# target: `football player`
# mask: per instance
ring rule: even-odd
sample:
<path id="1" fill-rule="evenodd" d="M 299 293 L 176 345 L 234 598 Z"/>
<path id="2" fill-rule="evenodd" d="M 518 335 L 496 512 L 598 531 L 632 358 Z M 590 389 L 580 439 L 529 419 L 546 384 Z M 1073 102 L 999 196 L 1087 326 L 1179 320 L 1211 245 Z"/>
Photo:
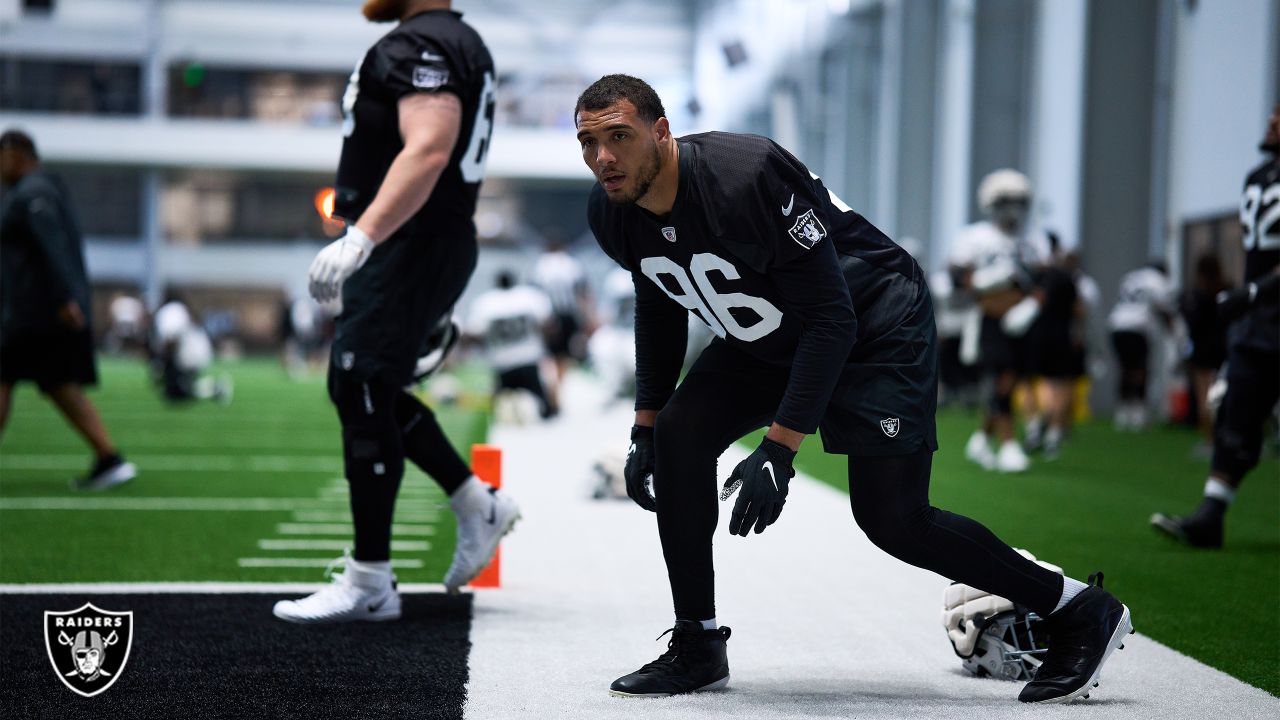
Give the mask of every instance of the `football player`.
<path id="1" fill-rule="evenodd" d="M 1141 430 L 1147 425 L 1147 392 L 1150 349 L 1159 336 L 1160 328 L 1170 328 L 1173 316 L 1173 293 L 1163 261 L 1153 261 L 1147 265 L 1129 272 L 1122 277 L 1117 300 L 1108 317 L 1107 323 L 1113 345 L 1120 367 L 1119 402 L 1115 415 L 1116 428 L 1122 430 Z"/>
<path id="2" fill-rule="evenodd" d="M 637 399 L 631 449 L 625 470 L 628 493 L 637 504 L 655 513 L 676 611 L 667 652 L 609 686 L 615 696 L 662 696 L 725 687 L 729 677 L 726 644 L 731 632 L 716 621 L 712 540 L 717 523 L 716 462 L 728 445 L 757 428 L 769 428 L 759 447 L 731 471 L 720 498 L 737 493 L 728 531 L 744 537 L 776 522 L 783 511 L 796 452 L 804 438 L 820 428 L 825 451 L 848 456 L 850 499 L 855 520 L 877 546 L 904 561 L 1020 603 L 1045 618 L 1051 637 L 1044 664 L 1019 697 L 1026 702 L 1067 702 L 1088 692 L 1103 663 L 1130 627 L 1129 610 L 1103 589 L 1060 576 L 1024 558 L 975 521 L 929 506 L 928 487 L 935 440 L 936 338 L 931 301 L 922 271 L 907 253 L 836 197 L 796 157 L 765 137 L 715 132 L 674 138 L 660 100 L 649 84 L 627 75 L 608 75 L 586 88 L 574 107 L 582 158 L 598 180 L 588 200 L 588 221 L 603 251 L 631 273 L 636 292 Z M 695 316 L 716 335 L 678 385 L 686 339 L 686 313 Z"/>
<path id="3" fill-rule="evenodd" d="M 496 277 L 496 287 L 481 294 L 473 301 L 467 319 L 467 333 L 484 344 L 489 364 L 496 373 L 495 397 L 505 391 L 524 391 L 532 394 L 538 403 L 540 416 L 546 420 L 559 412 L 547 395 L 541 376 L 540 365 L 546 354 L 544 330 L 552 318 L 552 304 L 543 292 L 531 286 L 516 284 L 514 273 L 503 271 Z"/>
<path id="4" fill-rule="evenodd" d="M 1211 469 L 1200 505 L 1190 516 L 1180 517 L 1156 513 L 1151 518 L 1152 525 L 1172 537 L 1195 547 L 1220 548 L 1223 542 L 1225 515 L 1244 476 L 1258 464 L 1264 424 L 1280 394 L 1280 282 L 1280 105 L 1274 108 L 1260 149 L 1270 157 L 1247 176 L 1240 209 L 1245 254 L 1245 284 L 1241 287 L 1218 294 L 1219 316 L 1231 322 L 1226 371 L 1227 389 L 1215 422 Z"/>
<path id="5" fill-rule="evenodd" d="M 410 383 L 427 334 L 449 314 L 476 265 L 477 247 L 473 215 L 484 170 L 494 110 L 495 75 L 490 53 L 480 37 L 445 0 L 369 0 L 362 9 L 370 21 L 400 21 L 368 51 L 352 76 L 343 100 L 345 136 L 337 174 L 335 214 L 348 222 L 345 235 L 320 251 L 310 268 L 310 292 L 321 304 L 342 300 L 331 352 L 328 389 L 341 421 L 344 457 L 355 533 L 354 556 L 333 583 L 303 600 L 277 602 L 273 613 L 282 619 L 301 623 L 396 619 L 401 605 L 389 563 L 393 508 L 407 457 L 448 492 L 458 523 L 457 546 L 443 583 L 452 592 L 473 579 L 492 557 L 499 541 L 520 515 L 513 500 L 476 478 L 449 442 L 431 410 L 402 389 Z"/>

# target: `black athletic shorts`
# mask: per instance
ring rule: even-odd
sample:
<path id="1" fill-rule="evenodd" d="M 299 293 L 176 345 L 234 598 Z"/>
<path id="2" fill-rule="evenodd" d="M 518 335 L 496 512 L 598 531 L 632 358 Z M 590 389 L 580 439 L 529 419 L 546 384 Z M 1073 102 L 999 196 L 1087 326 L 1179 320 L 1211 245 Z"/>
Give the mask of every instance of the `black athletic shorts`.
<path id="1" fill-rule="evenodd" d="M 547 343 L 548 349 L 551 355 L 558 358 L 565 357 L 577 357 L 573 345 L 573 338 L 579 333 L 580 324 L 576 316 L 570 313 L 556 313 L 553 320 L 552 327 Z"/>
<path id="2" fill-rule="evenodd" d="M 462 293 L 476 265 L 477 247 L 474 238 L 416 229 L 412 222 L 375 249 L 366 264 L 348 279 L 343 288 L 343 311 L 336 321 L 336 332 L 331 351 L 331 365 L 360 380 L 381 376 L 389 384 L 402 388 L 412 382 L 414 370 L 425 341 L 443 316 L 450 312 Z"/>
<path id="3" fill-rule="evenodd" d="M 1129 370 L 1147 370 L 1149 351 L 1147 338 L 1143 333 L 1132 331 L 1112 331 L 1111 336 L 1112 344 L 1122 369 Z"/>
<path id="4" fill-rule="evenodd" d="M 80 331 L 56 329 L 25 330 L 7 334 L 0 349 L 0 383 L 13 384 L 22 381 L 34 381 L 42 392 L 46 393 L 59 386 L 70 383 L 85 386 L 97 385 L 96 361 L 91 332 L 87 329 Z"/>
<path id="5" fill-rule="evenodd" d="M 1025 349 L 1021 338 L 1013 338 L 1003 331 L 1000 318 L 983 315 L 979 343 L 979 363 L 985 374 L 998 374 L 1011 371 L 1021 373 L 1025 365 Z"/>
<path id="6" fill-rule="evenodd" d="M 526 365 L 499 371 L 497 375 L 498 380 L 496 390 L 525 390 L 540 398 L 544 398 L 545 394 L 538 366 L 534 365 Z"/>

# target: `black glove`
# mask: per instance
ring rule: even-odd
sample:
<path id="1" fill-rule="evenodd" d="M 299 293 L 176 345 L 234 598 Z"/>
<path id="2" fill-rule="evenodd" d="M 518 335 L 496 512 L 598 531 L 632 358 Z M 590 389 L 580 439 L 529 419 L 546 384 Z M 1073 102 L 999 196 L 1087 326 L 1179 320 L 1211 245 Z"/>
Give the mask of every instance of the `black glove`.
<path id="1" fill-rule="evenodd" d="M 788 491 L 789 480 L 796 475 L 792 466 L 796 452 L 779 443 L 766 438 L 750 456 L 737 465 L 723 487 L 720 497 L 721 501 L 727 500 L 741 486 L 741 491 L 731 513 L 730 533 L 746 537 L 754 524 L 756 534 L 763 532 L 764 528 L 776 521 L 782 511 Z"/>
<path id="2" fill-rule="evenodd" d="M 651 512 L 656 512 L 656 500 L 651 490 L 652 476 L 655 462 L 654 441 L 654 428 L 650 426 L 641 426 L 637 425 L 632 427 L 631 436 L 632 440 L 624 470 L 624 476 L 628 495 L 637 505 Z"/>
<path id="3" fill-rule="evenodd" d="M 1232 322 L 1247 312 L 1257 293 L 1257 286 L 1251 282 L 1241 287 L 1219 292 L 1216 297 L 1217 309 L 1217 314 L 1220 321 L 1226 323 Z"/>

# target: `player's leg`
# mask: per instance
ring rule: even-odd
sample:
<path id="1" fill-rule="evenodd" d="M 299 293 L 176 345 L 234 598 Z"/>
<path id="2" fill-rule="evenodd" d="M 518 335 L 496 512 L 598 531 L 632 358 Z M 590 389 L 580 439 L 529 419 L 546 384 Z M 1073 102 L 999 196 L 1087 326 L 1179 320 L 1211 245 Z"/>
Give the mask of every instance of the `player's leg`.
<path id="1" fill-rule="evenodd" d="M 394 409 L 398 389 L 376 376 L 367 376 L 330 365 L 329 395 L 337 410 L 342 427 L 344 473 L 348 483 L 354 533 L 354 552 L 342 574 L 334 576 L 332 583 L 314 594 L 296 601 L 279 601 L 274 608 L 275 616 L 286 621 L 302 623 L 320 623 L 394 620 L 400 617 L 400 601 L 390 563 L 391 527 L 396 497 L 403 474 L 405 457 Z"/>
<path id="2" fill-rule="evenodd" d="M 1127 609 L 1099 585 L 1089 586 L 1046 569 L 1020 555 L 977 521 L 930 506 L 927 495 L 933 453 L 925 449 L 915 454 L 884 457 L 849 457 L 850 500 L 855 520 L 876 546 L 905 562 L 1021 604 L 1045 618 L 1050 630 L 1050 649 L 1041 670 L 1019 698 L 1026 702 L 1065 702 L 1088 692 L 1110 653 L 1118 647 L 1131 626 Z"/>
<path id="3" fill-rule="evenodd" d="M 12 383 L 4 382 L 0 384 L 0 436 L 1 438 L 6 426 L 11 413 L 13 390 L 14 386 Z"/>
<path id="4" fill-rule="evenodd" d="M 672 591 L 676 619 L 669 651 L 636 672 L 619 678 L 610 687 L 615 695 L 661 696 L 723 687 L 729 678 L 725 645 L 730 630 L 716 627 L 712 541 L 718 518 L 717 460 L 724 450 L 741 436 L 768 423 L 784 391 L 787 377 L 786 369 L 767 366 L 717 340 L 704 351 L 659 416 L 655 428 L 654 493 L 656 497 L 659 533 Z"/>
<path id="5" fill-rule="evenodd" d="M 503 536 L 509 532 L 520 515 L 518 507 L 507 495 L 475 477 L 470 467 L 449 442 L 433 411 L 408 392 L 399 391 L 395 398 L 395 421 L 406 456 L 436 482 L 449 496 L 450 507 L 457 517 L 457 537 L 453 560 L 445 575 L 444 583 L 449 591 L 455 591 L 475 578 L 492 559 Z"/>
<path id="6" fill-rule="evenodd" d="M 101 490 L 122 484 L 134 478 L 137 473 L 135 466 L 125 460 L 117 450 L 96 407 L 85 393 L 81 385 L 69 382 L 42 389 L 71 425 L 90 444 L 95 456 L 94 464 L 87 475 L 72 482 L 76 489 Z"/>
<path id="7" fill-rule="evenodd" d="M 1233 348 L 1227 364 L 1227 389 L 1215 422 L 1212 464 L 1200 505 L 1190 516 L 1179 517 L 1156 513 L 1150 520 L 1154 527 L 1183 542 L 1196 547 L 1219 548 L 1223 542 L 1225 516 L 1245 475 L 1257 465 L 1260 456 L 1264 425 L 1280 394 L 1280 379 L 1275 370 L 1280 361 L 1277 355 Z"/>

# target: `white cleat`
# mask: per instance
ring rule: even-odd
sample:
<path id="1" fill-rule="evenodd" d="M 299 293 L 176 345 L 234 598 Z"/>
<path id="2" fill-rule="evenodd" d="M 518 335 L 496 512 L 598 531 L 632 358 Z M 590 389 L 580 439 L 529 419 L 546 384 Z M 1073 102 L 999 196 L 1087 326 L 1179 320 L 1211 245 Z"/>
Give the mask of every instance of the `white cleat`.
<path id="1" fill-rule="evenodd" d="M 521 517 L 518 506 L 503 492 L 479 482 L 458 492 L 471 494 L 470 498 L 452 498 L 451 503 L 457 516 L 457 541 L 453 560 L 445 575 L 444 584 L 448 593 L 457 593 L 461 587 L 472 581 L 493 559 L 500 541 Z"/>
<path id="2" fill-rule="evenodd" d="M 290 622 L 305 624 L 339 623 L 358 621 L 387 621 L 399 619 L 401 615 L 401 601 L 392 572 L 364 568 L 356 561 L 346 558 L 335 561 L 334 565 L 346 562 L 345 572 L 331 575 L 332 582 L 315 593 L 298 600 L 283 600 L 276 603 L 273 609 L 275 617 Z"/>
<path id="3" fill-rule="evenodd" d="M 966 458 L 988 470 L 994 469 L 996 462 L 996 457 L 989 445 L 987 435 L 980 430 L 972 434 L 965 447 L 965 454 Z"/>
<path id="4" fill-rule="evenodd" d="M 1028 470 L 1030 466 L 1030 461 L 1020 444 L 1014 440 L 1009 440 L 1002 444 L 995 460 L 995 469 L 1004 473 L 1019 473 Z"/>

